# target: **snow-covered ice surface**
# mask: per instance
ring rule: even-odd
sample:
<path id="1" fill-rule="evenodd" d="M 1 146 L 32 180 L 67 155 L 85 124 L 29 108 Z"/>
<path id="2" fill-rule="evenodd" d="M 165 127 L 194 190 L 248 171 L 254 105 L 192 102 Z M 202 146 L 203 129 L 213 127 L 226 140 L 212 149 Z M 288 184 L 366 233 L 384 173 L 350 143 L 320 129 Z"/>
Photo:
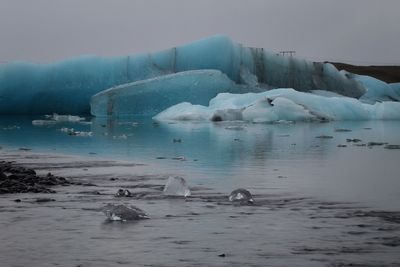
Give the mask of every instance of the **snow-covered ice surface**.
<path id="1" fill-rule="evenodd" d="M 51 173 L 98 186 L 73 185 L 68 187 L 53 188 L 59 192 L 50 196 L 56 201 L 38 204 L 35 200 L 49 195 L 35 194 L 0 195 L 0 266 L 143 266 L 399 266 L 400 207 L 398 170 L 400 150 L 385 149 L 385 145 L 372 145 L 379 143 L 400 144 L 400 121 L 339 121 L 327 123 L 261 124 L 239 122 L 217 122 L 153 123 L 151 119 L 120 120 L 94 119 L 91 124 L 79 124 L 68 122 L 38 127 L 31 124 L 35 117 L 21 118 L 0 118 L 0 160 L 12 160 L 36 169 L 39 174 Z M 101 208 L 110 203 L 115 205 L 136 206 L 146 212 L 151 219 L 122 223 L 109 223 L 103 213 Z M 170 176 L 181 176 L 189 183 L 192 194 L 186 198 L 173 198 L 163 195 L 164 186 Z M 254 205 L 232 205 L 227 196 L 236 188 L 247 188 L 254 197 Z M 85 138 L 71 136 L 59 131 L 60 127 L 72 128 L 78 131 L 93 132 L 92 136 Z M 133 197 L 114 197 L 119 188 L 129 189 Z M 332 138 L 315 138 L 328 135 Z"/>

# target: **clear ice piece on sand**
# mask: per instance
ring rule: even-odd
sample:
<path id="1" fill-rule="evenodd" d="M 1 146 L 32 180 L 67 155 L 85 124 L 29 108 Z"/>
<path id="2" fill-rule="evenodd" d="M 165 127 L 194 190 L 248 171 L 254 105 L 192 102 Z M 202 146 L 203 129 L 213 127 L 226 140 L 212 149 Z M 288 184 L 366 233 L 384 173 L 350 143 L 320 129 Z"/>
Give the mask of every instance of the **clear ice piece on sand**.
<path id="1" fill-rule="evenodd" d="M 181 196 L 186 197 L 191 195 L 191 192 L 184 178 L 180 177 L 174 177 L 170 176 L 165 186 L 163 191 L 164 195 L 173 196 Z"/>
<path id="2" fill-rule="evenodd" d="M 129 207 L 122 205 L 107 204 L 103 209 L 104 214 L 106 215 L 108 220 L 113 221 L 130 221 L 143 219 L 147 219 L 149 218 L 147 214 L 142 210 L 138 208 L 133 206 Z"/>
<path id="3" fill-rule="evenodd" d="M 229 196 L 229 201 L 234 202 L 238 202 L 242 203 L 253 204 L 254 202 L 254 200 L 251 194 L 248 190 L 240 188 L 240 189 L 233 190 Z"/>

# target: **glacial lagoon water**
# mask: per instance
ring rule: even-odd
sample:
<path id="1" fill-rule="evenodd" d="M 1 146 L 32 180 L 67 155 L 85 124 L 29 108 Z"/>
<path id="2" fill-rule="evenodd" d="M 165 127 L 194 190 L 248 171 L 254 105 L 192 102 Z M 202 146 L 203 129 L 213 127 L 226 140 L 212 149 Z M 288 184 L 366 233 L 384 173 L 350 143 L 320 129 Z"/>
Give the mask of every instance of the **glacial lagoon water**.
<path id="1" fill-rule="evenodd" d="M 400 183 L 398 172 L 400 161 L 400 150 L 384 149 L 385 145 L 367 146 L 371 142 L 384 142 L 390 144 L 400 144 L 400 121 L 350 121 L 323 123 L 268 124 L 253 124 L 237 122 L 199 123 L 188 122 L 170 123 L 155 123 L 149 118 L 134 118 L 127 120 L 111 120 L 87 119 L 88 124 L 67 122 L 41 126 L 33 126 L 31 121 L 40 117 L 3 117 L 0 121 L 0 142 L 2 158 L 26 164 L 44 173 L 48 171 L 74 179 L 82 179 L 95 183 L 98 187 L 82 188 L 75 186 L 57 189 L 59 193 L 51 196 L 55 202 L 38 205 L 34 200 L 38 196 L 31 194 L 0 196 L 0 261 L 9 266 L 95 266 L 287 266 L 347 266 L 354 263 L 363 266 L 389 266 L 399 264 L 400 202 Z M 147 212 L 151 219 L 131 224 L 105 223 L 105 217 L 98 209 L 108 203 L 122 203 L 135 205 Z M 170 175 L 184 177 L 192 190 L 192 196 L 185 200 L 162 196 L 162 188 Z M 255 206 L 234 206 L 227 199 L 229 193 L 236 188 L 247 188 L 254 196 Z M 143 197 L 131 199 L 115 199 L 114 194 L 120 187 L 143 193 Z M 92 132 L 92 136 L 70 136 L 60 128 L 73 128 L 77 131 Z M 12 201 L 17 198 L 23 200 L 19 205 Z M 346 139 L 361 139 L 357 144 Z M 32 149 L 25 152 L 19 148 Z"/>

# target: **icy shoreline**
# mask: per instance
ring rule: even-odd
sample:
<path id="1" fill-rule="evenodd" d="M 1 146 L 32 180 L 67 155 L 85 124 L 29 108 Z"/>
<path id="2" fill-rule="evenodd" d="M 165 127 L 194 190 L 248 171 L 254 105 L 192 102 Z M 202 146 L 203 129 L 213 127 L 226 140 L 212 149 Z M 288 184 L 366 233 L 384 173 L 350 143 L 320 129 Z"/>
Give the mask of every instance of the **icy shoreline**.
<path id="1" fill-rule="evenodd" d="M 12 265 L 35 265 L 39 266 L 57 264 L 64 266 L 90 265 L 114 266 L 123 259 L 126 264 L 139 266 L 150 265 L 185 266 L 189 265 L 210 266 L 230 266 L 240 265 L 265 266 L 266 262 L 272 265 L 310 266 L 323 264 L 336 265 L 389 266 L 399 264 L 396 258 L 400 244 L 398 237 L 400 229 L 400 215 L 398 211 L 376 210 L 355 203 L 321 200 L 310 196 L 285 194 L 281 192 L 264 192 L 260 190 L 253 196 L 257 204 L 249 206 L 234 206 L 229 203 L 227 195 L 206 186 L 192 185 L 193 195 L 184 200 L 162 196 L 162 189 L 168 177 L 164 175 L 147 175 L 138 170 L 142 167 L 131 163 L 114 162 L 98 159 L 85 160 L 81 157 L 74 157 L 58 154 L 39 154 L 26 151 L 3 152 L 1 156 L 42 172 L 55 171 L 55 174 L 94 183 L 95 187 L 83 187 L 78 184 L 60 188 L 58 193 L 51 195 L 53 201 L 37 203 L 36 199 L 48 195 L 36 194 L 0 195 L 1 230 L 0 259 L 2 263 Z M 106 222 L 105 217 L 99 209 L 106 203 L 133 204 L 148 212 L 150 219 L 136 223 Z M 114 195 L 118 188 L 126 188 L 138 194 L 133 198 L 116 198 Z M 154 257 L 154 252 L 164 257 Z M 13 202 L 17 196 L 20 202 Z M 104 253 L 112 249 L 113 253 Z M 69 254 L 64 253 L 68 248 Z"/>

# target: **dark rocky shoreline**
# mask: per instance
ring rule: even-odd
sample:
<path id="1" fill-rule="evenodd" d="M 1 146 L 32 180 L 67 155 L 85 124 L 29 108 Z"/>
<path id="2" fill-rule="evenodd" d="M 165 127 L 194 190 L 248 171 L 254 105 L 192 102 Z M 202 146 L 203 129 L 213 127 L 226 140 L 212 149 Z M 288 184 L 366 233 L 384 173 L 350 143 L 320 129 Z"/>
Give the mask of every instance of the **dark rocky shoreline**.
<path id="1" fill-rule="evenodd" d="M 47 175 L 41 176 L 36 174 L 35 170 L 17 165 L 15 162 L 4 161 L 0 161 L 0 194 L 25 193 L 55 193 L 57 192 L 49 187 L 56 186 L 67 186 L 73 184 L 72 182 L 63 177 L 55 176 L 49 172 Z"/>
<path id="2" fill-rule="evenodd" d="M 400 82 L 400 66 L 390 66 L 392 65 L 384 66 L 360 66 L 348 64 L 337 62 L 329 62 L 332 64 L 339 70 L 345 70 L 349 72 L 361 75 L 366 75 L 371 76 L 386 82 L 389 83 L 395 83 Z"/>

